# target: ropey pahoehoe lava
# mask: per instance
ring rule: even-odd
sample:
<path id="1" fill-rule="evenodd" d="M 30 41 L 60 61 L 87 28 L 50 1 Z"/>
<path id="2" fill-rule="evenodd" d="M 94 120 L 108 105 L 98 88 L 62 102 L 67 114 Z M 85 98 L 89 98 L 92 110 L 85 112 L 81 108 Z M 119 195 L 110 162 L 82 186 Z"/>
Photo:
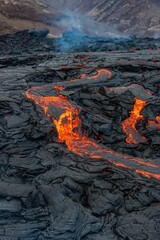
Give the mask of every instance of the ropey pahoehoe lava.
<path id="1" fill-rule="evenodd" d="M 97 70 L 97 75 L 89 77 L 85 73 L 78 79 L 74 79 L 70 81 L 63 83 L 58 83 L 51 86 L 34 87 L 26 91 L 27 98 L 31 99 L 44 110 L 44 113 L 51 119 L 57 130 L 59 140 L 66 143 L 68 150 L 83 157 L 83 156 L 87 156 L 91 158 L 101 158 L 105 159 L 109 162 L 119 167 L 127 168 L 132 170 L 149 178 L 153 178 L 160 179 L 160 162 L 156 161 L 153 161 L 153 159 L 143 159 L 126 155 L 116 152 L 109 148 L 102 146 L 98 144 L 83 133 L 82 121 L 80 117 L 80 110 L 67 96 L 63 95 L 63 91 L 68 86 L 84 84 L 87 80 L 89 84 L 98 81 L 106 81 L 110 79 L 112 75 L 110 71 L 105 69 Z M 146 100 L 135 98 L 135 103 L 132 111 L 129 118 L 122 122 L 122 130 L 127 134 L 126 142 L 129 144 L 137 144 L 142 143 L 147 144 L 147 139 L 139 134 L 136 128 L 136 124 L 139 119 L 143 118 L 141 112 L 146 103 Z M 44 93 L 42 94 L 37 93 L 37 92 L 45 89 L 50 89 L 50 94 L 46 96 Z M 156 123 L 153 121 L 151 121 L 147 124 L 155 124 L 159 129 L 159 123 Z M 159 121 L 159 116 L 157 116 L 157 122 Z M 50 110 L 52 107 L 52 111 Z"/>

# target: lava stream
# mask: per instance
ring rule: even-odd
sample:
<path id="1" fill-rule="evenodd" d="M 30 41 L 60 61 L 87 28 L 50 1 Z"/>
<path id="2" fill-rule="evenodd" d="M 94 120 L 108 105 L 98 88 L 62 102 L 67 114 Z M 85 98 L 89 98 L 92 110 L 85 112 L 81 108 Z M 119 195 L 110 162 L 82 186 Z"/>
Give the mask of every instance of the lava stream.
<path id="1" fill-rule="evenodd" d="M 144 117 L 140 114 L 141 112 L 141 111 L 144 107 L 147 102 L 144 100 L 140 100 L 142 99 L 135 98 L 135 102 L 133 111 L 131 113 L 130 117 L 123 122 L 122 124 L 122 128 L 124 132 L 125 132 L 127 136 L 126 141 L 127 143 L 132 144 L 147 143 L 147 142 L 146 138 L 140 135 L 136 129 L 136 124 L 139 119 L 143 118 Z"/>
<path id="2" fill-rule="evenodd" d="M 108 148 L 102 147 L 87 137 L 83 135 L 81 118 L 79 116 L 80 110 L 66 97 L 59 92 L 66 87 L 58 86 L 57 85 L 52 87 L 54 92 L 54 96 L 42 96 L 37 94 L 36 91 L 42 89 L 43 91 L 43 87 L 29 89 L 26 93 L 27 98 L 31 99 L 44 110 L 45 114 L 52 119 L 53 122 L 57 129 L 58 137 L 61 142 L 65 142 L 69 150 L 78 155 L 83 156 L 87 156 L 91 158 L 102 158 L 115 165 L 121 167 L 131 169 L 145 176 L 160 179 L 159 166 L 158 164 L 154 164 L 150 159 L 146 161 L 142 159 L 136 158 L 118 153 Z M 106 79 L 111 77 L 111 73 L 107 70 L 101 69 L 103 70 L 99 70 L 97 75 L 93 77 L 87 77 L 86 75 L 76 80 L 79 81 L 84 77 L 91 80 L 97 78 L 102 74 L 106 73 Z M 140 112 L 145 103 L 143 100 L 141 107 L 138 107 L 138 111 L 137 115 L 139 119 L 141 117 Z M 134 127 L 137 120 L 134 120 L 130 126 Z"/>

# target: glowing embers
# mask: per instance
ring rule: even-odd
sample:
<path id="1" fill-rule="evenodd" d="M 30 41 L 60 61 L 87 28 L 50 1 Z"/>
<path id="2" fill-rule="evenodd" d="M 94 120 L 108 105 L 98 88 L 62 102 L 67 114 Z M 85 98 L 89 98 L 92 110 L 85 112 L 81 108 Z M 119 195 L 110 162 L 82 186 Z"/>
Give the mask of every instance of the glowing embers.
<path id="1" fill-rule="evenodd" d="M 135 98 L 135 102 L 134 107 L 132 112 L 131 110 L 131 114 L 129 118 L 125 120 L 122 124 L 122 128 L 123 130 L 126 134 L 127 135 L 126 142 L 130 144 L 134 144 L 147 143 L 147 139 L 140 134 L 136 129 L 136 125 L 138 120 L 144 117 L 141 114 L 141 112 L 147 102 L 147 101 Z"/>
<path id="2" fill-rule="evenodd" d="M 62 86 L 55 86 L 52 88 L 60 91 L 64 89 L 64 87 Z"/>

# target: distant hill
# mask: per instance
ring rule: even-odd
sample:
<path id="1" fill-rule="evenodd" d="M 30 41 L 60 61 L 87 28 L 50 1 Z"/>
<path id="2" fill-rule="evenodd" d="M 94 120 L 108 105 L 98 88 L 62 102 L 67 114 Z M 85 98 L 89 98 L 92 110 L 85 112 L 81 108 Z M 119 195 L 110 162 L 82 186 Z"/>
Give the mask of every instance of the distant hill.
<path id="1" fill-rule="evenodd" d="M 63 17 L 65 16 L 62 12 L 57 9 L 50 7 L 42 0 L 33 0 L 35 1 L 29 0 L 0 0 L 0 35 L 10 33 L 14 33 L 20 30 L 28 29 L 33 28 L 49 28 L 50 32 L 54 35 L 55 35 L 59 34 L 62 30 L 60 26 L 58 26 L 57 21 L 58 21 Z"/>
<path id="2" fill-rule="evenodd" d="M 106 23 L 110 26 L 117 29 L 126 34 L 130 34 L 135 35 L 141 37 L 148 37 L 146 36 L 153 37 L 160 36 L 160 1 L 158 0 L 117 0 L 86 0 L 88 1 L 82 0 L 77 1 L 71 0 L 60 0 L 61 4 L 67 8 L 67 7 L 84 15 L 86 15 L 96 20 L 96 21 Z"/>
<path id="3" fill-rule="evenodd" d="M 10 33 L 29 28 L 48 28 L 53 36 L 56 36 L 65 30 L 66 24 L 69 27 L 71 15 L 73 14 L 79 16 L 81 19 L 83 24 L 90 19 L 94 20 L 99 23 L 96 27 L 96 23 L 93 28 L 93 24 L 87 24 L 85 28 L 91 30 L 89 31 L 95 30 L 100 28 L 100 23 L 105 29 L 111 31 L 116 29 L 119 31 L 127 35 L 135 35 L 139 37 L 160 37 L 160 0 L 133 0 L 135 1 L 127 0 L 86 0 L 78 0 L 80 1 L 71 0 L 33 0 L 0 0 L 0 34 Z M 81 21 L 77 22 L 72 19 L 75 25 L 75 27 L 82 23 Z M 88 19 L 84 18 L 82 17 L 88 17 Z M 70 11 L 66 10 L 70 8 Z"/>

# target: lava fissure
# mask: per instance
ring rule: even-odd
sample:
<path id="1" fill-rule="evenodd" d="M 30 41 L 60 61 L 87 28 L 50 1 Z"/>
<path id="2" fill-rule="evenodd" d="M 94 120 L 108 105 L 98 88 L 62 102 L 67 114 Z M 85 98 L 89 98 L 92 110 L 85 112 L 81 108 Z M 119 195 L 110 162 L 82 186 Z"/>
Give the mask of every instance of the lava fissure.
<path id="1" fill-rule="evenodd" d="M 135 97 L 135 102 L 133 111 L 131 113 L 130 117 L 123 122 L 122 124 L 122 128 L 123 130 L 126 134 L 127 135 L 126 142 L 130 144 L 134 144 L 147 143 L 147 139 L 144 137 L 140 135 L 136 129 L 136 124 L 138 120 L 143 118 L 144 117 L 140 114 L 145 105 L 146 105 L 147 101 L 136 98 Z"/>
<path id="2" fill-rule="evenodd" d="M 150 120 L 148 121 L 150 125 L 155 127 L 156 129 L 160 130 L 160 115 L 156 117 L 156 121 Z"/>
<path id="3" fill-rule="evenodd" d="M 147 177 L 152 177 L 160 179 L 159 163 L 154 164 L 152 160 L 146 160 L 133 157 L 116 152 L 108 148 L 103 147 L 99 145 L 93 141 L 83 134 L 82 127 L 82 122 L 79 116 L 81 110 L 65 96 L 62 95 L 61 90 L 65 90 L 65 87 L 69 85 L 75 84 L 75 82 L 79 82 L 78 84 L 89 79 L 91 83 L 95 80 L 98 81 L 99 78 L 104 81 L 112 75 L 110 71 L 103 69 L 98 71 L 97 75 L 92 77 L 88 77 L 87 75 L 82 75 L 79 79 L 75 79 L 70 82 L 65 82 L 64 84 L 52 86 L 53 96 L 43 96 L 35 94 L 37 90 L 43 90 L 43 87 L 29 89 L 26 93 L 27 98 L 31 99 L 44 110 L 45 114 L 52 119 L 53 124 L 56 126 L 57 131 L 59 140 L 66 143 L 68 150 L 72 151 L 72 152 L 81 156 L 88 156 L 91 158 L 102 158 L 117 166 L 134 170 L 134 171 Z M 129 118 L 125 120 L 122 124 L 122 128 L 127 135 L 127 142 L 135 144 L 142 143 L 146 143 L 147 140 L 137 132 L 136 128 L 136 124 L 138 120 L 142 118 L 141 111 L 145 105 L 146 101 L 139 99 L 135 99 L 135 103 L 134 108 Z M 56 112 L 52 111 L 52 114 L 49 112 L 51 105 Z"/>

